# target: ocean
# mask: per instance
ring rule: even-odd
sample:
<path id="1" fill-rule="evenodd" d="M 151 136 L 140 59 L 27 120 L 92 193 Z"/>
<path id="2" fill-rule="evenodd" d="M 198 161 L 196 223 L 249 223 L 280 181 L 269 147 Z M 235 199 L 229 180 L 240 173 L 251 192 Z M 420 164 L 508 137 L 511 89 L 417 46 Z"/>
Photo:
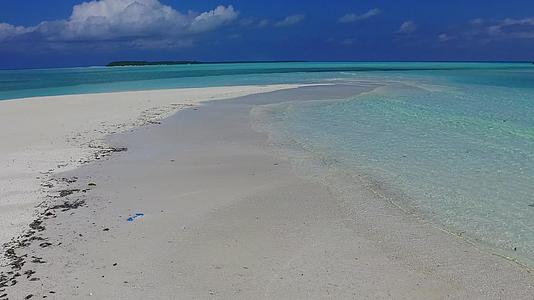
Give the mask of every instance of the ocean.
<path id="1" fill-rule="evenodd" d="M 0 70 L 0 100 L 29 97 L 71 94 L 127 91 L 136 90 L 159 89 L 254 84 L 292 83 L 313 82 L 327 80 L 355 77 L 351 72 L 356 72 L 360 75 L 367 73 L 388 73 L 400 71 L 409 74 L 421 71 L 475 69 L 520 69 L 528 71 L 527 64 L 465 63 L 386 63 L 316 62 L 293 62 L 289 63 L 241 63 L 157 66 L 127 67 L 90 67 L 47 69 L 9 70 Z"/>
<path id="2" fill-rule="evenodd" d="M 327 167 L 368 176 L 392 193 L 400 195 L 398 205 L 414 211 L 434 224 L 504 256 L 531 265 L 534 260 L 534 65 L 518 63 L 260 63 L 106 68 L 102 67 L 34 70 L 0 70 L 0 99 L 98 92 L 232 85 L 285 83 L 333 83 L 378 85 L 377 89 L 348 99 L 287 102 L 263 107 L 268 113 L 262 115 L 271 134 L 282 144 L 307 153 L 326 163 Z"/>

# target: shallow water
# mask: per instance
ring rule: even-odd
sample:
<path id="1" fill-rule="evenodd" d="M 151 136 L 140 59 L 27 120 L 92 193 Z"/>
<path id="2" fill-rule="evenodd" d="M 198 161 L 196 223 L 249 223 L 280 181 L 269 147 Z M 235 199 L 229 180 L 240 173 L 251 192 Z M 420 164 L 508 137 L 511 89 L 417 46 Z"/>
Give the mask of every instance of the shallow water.
<path id="1" fill-rule="evenodd" d="M 283 144 L 297 146 L 324 161 L 334 162 L 329 166 L 367 175 L 404 198 L 398 200 L 400 205 L 412 208 L 427 218 L 451 231 L 491 248 L 496 252 L 530 264 L 534 261 L 534 75 L 531 69 L 481 70 L 436 71 L 424 74 L 402 73 L 373 75 L 366 78 L 380 82 L 390 82 L 386 86 L 354 98 L 340 101 L 324 101 L 296 102 L 269 107 L 269 114 L 262 114 L 271 122 L 270 130 Z"/>

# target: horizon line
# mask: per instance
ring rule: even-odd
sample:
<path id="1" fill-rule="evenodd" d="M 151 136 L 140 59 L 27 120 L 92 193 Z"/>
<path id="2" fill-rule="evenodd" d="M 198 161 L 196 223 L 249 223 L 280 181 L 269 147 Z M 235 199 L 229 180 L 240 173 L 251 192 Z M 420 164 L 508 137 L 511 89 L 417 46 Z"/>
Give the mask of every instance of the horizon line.
<path id="1" fill-rule="evenodd" d="M 191 64 L 227 64 L 268 63 L 347 63 L 519 63 L 534 64 L 534 61 L 522 60 L 244 60 L 210 61 L 198 61 L 192 60 L 187 62 L 191 62 Z M 87 68 L 110 68 L 106 65 L 87 65 L 69 66 L 47 67 L 8 68 L 0 68 L 0 71 L 34 70 L 66 69 Z M 150 63 L 167 62 L 179 62 L 172 60 L 159 60 L 155 61 L 145 60 L 122 60 L 120 61 L 111 61 L 114 62 L 146 62 Z M 163 64 L 159 65 L 121 66 L 125 67 L 168 66 L 173 64 L 166 65 Z"/>

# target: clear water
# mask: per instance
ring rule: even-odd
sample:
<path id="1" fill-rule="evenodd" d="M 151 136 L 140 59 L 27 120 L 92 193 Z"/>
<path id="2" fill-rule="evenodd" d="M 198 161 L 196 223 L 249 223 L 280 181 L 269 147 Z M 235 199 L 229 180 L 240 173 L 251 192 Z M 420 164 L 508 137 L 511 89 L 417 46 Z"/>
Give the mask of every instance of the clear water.
<path id="1" fill-rule="evenodd" d="M 327 79 L 351 77 L 355 77 L 354 73 L 360 74 L 406 70 L 422 71 L 427 70 L 468 69 L 474 69 L 524 68 L 524 64 L 500 64 L 490 63 L 484 64 L 462 63 L 373 63 L 313 62 L 315 63 L 250 63 L 161 66 L 129 67 L 116 67 L 112 68 L 100 67 L 52 69 L 24 70 L 0 70 L 0 100 L 5 99 L 54 95 L 119 91 L 195 87 L 254 84 L 289 83 L 309 82 Z"/>
<path id="2" fill-rule="evenodd" d="M 324 160 L 336 162 L 336 166 L 368 175 L 407 198 L 401 205 L 408 205 L 445 228 L 493 249 L 499 253 L 531 265 L 534 260 L 534 68 L 526 67 L 521 69 L 476 69 L 417 72 L 411 71 L 365 74 L 366 79 L 386 83 L 384 87 L 349 100 L 296 102 L 273 106 L 269 115 L 276 131 L 287 140 Z"/>
<path id="3" fill-rule="evenodd" d="M 522 261 L 534 261 L 534 66 L 527 64 L 479 63 L 267 63 L 263 64 L 236 64 L 171 66 L 0 71 L 0 99 L 80 93 L 226 85 L 314 82 L 347 82 L 364 80 L 384 84 L 382 88 L 349 100 L 296 102 L 273 106 L 271 117 L 273 128 L 315 155 L 338 162 L 336 166 L 371 176 L 408 197 L 408 204 L 436 223 Z"/>

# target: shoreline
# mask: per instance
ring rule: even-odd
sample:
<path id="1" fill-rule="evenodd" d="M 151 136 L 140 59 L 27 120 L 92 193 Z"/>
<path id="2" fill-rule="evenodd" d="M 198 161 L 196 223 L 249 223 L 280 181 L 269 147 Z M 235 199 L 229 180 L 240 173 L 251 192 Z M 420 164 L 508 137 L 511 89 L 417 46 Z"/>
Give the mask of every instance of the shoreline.
<path id="1" fill-rule="evenodd" d="M 47 191 L 55 185 L 52 179 L 54 173 L 71 170 L 95 160 L 99 160 L 115 152 L 126 151 L 120 147 L 110 147 L 104 140 L 107 135 L 128 131 L 148 125 L 154 125 L 182 109 L 208 101 L 232 98 L 246 95 L 302 86 L 289 84 L 287 85 L 262 85 L 172 89 L 123 92 L 67 95 L 24 98 L 0 101 L 0 126 L 13 129 L 0 132 L 0 139 L 7 142 L 0 150 L 1 157 L 0 164 L 0 205 L 2 209 L 0 216 L 0 245 L 5 244 L 22 234 L 40 209 L 40 203 L 47 200 Z M 5 264 L 3 252 L 0 256 L 0 265 Z"/>
<path id="2" fill-rule="evenodd" d="M 287 102 L 255 106 L 251 111 L 254 130 L 268 136 L 270 150 L 278 156 L 283 157 L 298 167 L 298 175 L 307 179 L 329 186 L 334 190 L 346 189 L 346 180 L 358 182 L 356 189 L 366 187 L 382 201 L 388 202 L 393 207 L 401 211 L 408 216 L 413 217 L 440 231 L 466 242 L 482 252 L 499 257 L 517 265 L 530 273 L 534 272 L 534 261 L 532 257 L 519 255 L 512 250 L 503 249 L 472 236 L 466 235 L 464 230 L 454 229 L 436 219 L 431 213 L 417 208 L 412 198 L 398 188 L 393 186 L 388 182 L 379 180 L 376 176 L 361 170 L 354 169 L 342 164 L 334 158 L 306 149 L 302 145 L 295 141 L 285 133 L 280 133 L 279 125 L 274 126 L 271 122 L 277 122 L 268 115 L 273 113 L 273 107 L 291 105 L 292 100 Z M 374 93 L 382 89 L 395 89 L 389 82 L 368 91 L 361 92 L 358 96 Z M 309 102 L 327 102 L 330 100 L 314 100 Z M 347 101 L 347 99 L 334 99 L 334 101 Z M 424 89 L 425 87 L 417 86 L 417 88 Z"/>
<path id="3" fill-rule="evenodd" d="M 358 194 L 338 194 L 330 187 L 298 176 L 294 166 L 286 159 L 270 152 L 266 135 L 252 130 L 248 113 L 253 106 L 288 99 L 307 99 L 321 92 L 325 95 L 333 92 L 327 87 L 311 87 L 255 95 L 221 102 L 209 102 L 197 110 L 185 109 L 162 121 L 160 125 L 139 128 L 133 131 L 109 136 L 111 147 L 125 147 L 129 150 L 104 161 L 97 161 L 72 171 L 57 174 L 57 178 L 77 178 L 60 188 L 75 192 L 56 198 L 78 208 L 62 207 L 42 223 L 48 228 L 40 234 L 50 246 L 30 245 L 23 252 L 47 263 L 32 263 L 30 275 L 13 290 L 20 298 L 28 295 L 85 298 L 89 296 L 123 298 L 149 297 L 170 299 L 177 296 L 203 298 L 219 297 L 246 298 L 362 297 L 381 298 L 500 298 L 504 297 L 525 298 L 534 290 L 531 274 L 508 261 L 490 255 L 407 215 L 384 201 L 377 201 L 363 183 L 348 178 Z M 361 93 L 366 89 L 336 87 L 338 94 Z M 144 214 L 132 222 L 125 220 L 137 213 Z"/>

